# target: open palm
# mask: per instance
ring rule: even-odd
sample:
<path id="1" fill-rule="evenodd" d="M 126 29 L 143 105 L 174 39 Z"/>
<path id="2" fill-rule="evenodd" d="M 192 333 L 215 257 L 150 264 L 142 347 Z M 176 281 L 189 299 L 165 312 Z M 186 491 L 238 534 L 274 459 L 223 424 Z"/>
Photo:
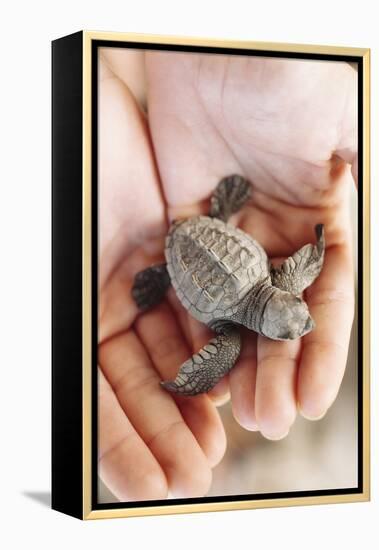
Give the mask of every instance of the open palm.
<path id="1" fill-rule="evenodd" d="M 308 419 L 323 416 L 337 394 L 345 366 L 353 311 L 353 275 L 348 215 L 351 173 L 345 162 L 354 164 L 356 151 L 355 72 L 345 64 L 150 52 L 145 57 L 148 86 L 148 119 L 152 142 L 145 120 L 127 87 L 105 67 L 100 92 L 100 354 L 100 472 L 109 487 L 122 499 L 165 498 L 168 491 L 175 496 L 195 496 L 205 494 L 211 481 L 211 468 L 222 458 L 226 438 L 214 404 L 231 395 L 234 415 L 241 425 L 273 439 L 284 437 L 296 417 L 297 407 Z M 207 395 L 188 398 L 171 396 L 159 387 L 158 380 L 174 378 L 180 364 L 205 343 L 210 336 L 206 328 L 188 316 L 171 290 L 167 301 L 152 311 L 139 316 L 129 294 L 135 272 L 162 259 L 167 220 L 206 211 L 210 194 L 223 175 L 239 173 L 252 181 L 252 201 L 234 220 L 264 246 L 270 258 L 280 260 L 314 239 L 313 228 L 316 223 L 325 223 L 327 249 L 323 273 L 305 295 L 317 328 L 300 341 L 278 342 L 245 331 L 241 357 L 233 371 Z"/>

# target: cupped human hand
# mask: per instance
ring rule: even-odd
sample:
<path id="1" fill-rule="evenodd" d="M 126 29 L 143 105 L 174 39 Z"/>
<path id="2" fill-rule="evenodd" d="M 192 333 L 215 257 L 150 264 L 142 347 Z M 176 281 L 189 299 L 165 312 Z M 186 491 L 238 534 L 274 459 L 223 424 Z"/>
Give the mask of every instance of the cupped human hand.
<path id="1" fill-rule="evenodd" d="M 184 53 L 148 52 L 146 57 L 149 123 L 158 167 L 170 219 L 207 211 L 209 195 L 222 177 L 237 172 L 252 182 L 252 202 L 233 220 L 261 243 L 274 263 L 290 255 L 306 243 L 315 242 L 314 225 L 324 223 L 327 249 L 322 274 L 304 294 L 316 327 L 311 333 L 295 341 L 279 343 L 245 330 L 241 358 L 229 375 L 209 394 L 217 400 L 224 400 L 230 392 L 235 419 L 245 428 L 260 431 L 269 439 L 280 439 L 287 434 L 299 411 L 306 418 L 315 420 L 324 416 L 336 397 L 345 369 L 354 310 L 354 285 L 350 212 L 350 195 L 357 169 L 357 78 L 355 69 L 345 63 L 189 54 Z M 188 320 L 194 350 L 199 349 L 210 337 L 208 330 L 196 321 Z"/>
<path id="2" fill-rule="evenodd" d="M 204 496 L 210 487 L 213 466 L 219 462 L 225 451 L 225 433 L 215 405 L 206 394 L 190 400 L 174 397 L 160 387 L 159 380 L 174 377 L 177 368 L 193 351 L 179 320 L 185 321 L 172 292 L 167 301 L 151 311 L 139 316 L 130 294 L 135 272 L 163 259 L 163 239 L 167 230 L 166 207 L 160 185 L 145 117 L 127 86 L 102 62 L 100 66 L 99 109 L 99 385 L 99 472 L 107 487 L 122 501 Z"/>

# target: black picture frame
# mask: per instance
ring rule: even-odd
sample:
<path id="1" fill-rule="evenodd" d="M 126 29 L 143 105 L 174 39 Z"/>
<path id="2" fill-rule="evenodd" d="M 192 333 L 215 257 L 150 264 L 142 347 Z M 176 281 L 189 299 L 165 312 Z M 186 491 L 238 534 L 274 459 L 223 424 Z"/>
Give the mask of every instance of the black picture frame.
<path id="1" fill-rule="evenodd" d="M 369 436 L 368 432 L 369 410 L 368 394 L 369 282 L 368 274 L 369 202 L 369 130 L 368 109 L 369 49 L 273 44 L 236 43 L 109 33 L 95 33 L 83 31 L 55 40 L 52 45 L 52 206 L 53 222 L 52 229 L 53 285 L 52 336 L 53 342 L 52 365 L 52 508 L 81 519 L 195 511 L 367 500 L 369 496 Z M 97 304 L 97 247 L 98 243 L 97 156 L 98 141 L 97 130 L 97 68 L 98 52 L 100 47 L 110 47 L 187 52 L 215 53 L 340 61 L 357 64 L 359 95 L 358 236 L 358 354 L 361 362 L 358 371 L 358 486 L 339 489 L 184 499 L 104 504 L 98 504 L 97 485 Z"/>

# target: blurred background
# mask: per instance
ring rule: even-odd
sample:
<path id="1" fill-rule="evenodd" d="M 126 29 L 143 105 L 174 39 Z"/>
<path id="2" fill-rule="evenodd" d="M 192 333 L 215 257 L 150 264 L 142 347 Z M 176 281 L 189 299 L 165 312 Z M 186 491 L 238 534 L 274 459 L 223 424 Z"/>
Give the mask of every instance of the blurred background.
<path id="1" fill-rule="evenodd" d="M 349 353 L 346 370 L 338 397 L 324 418 L 315 422 L 308 421 L 299 416 L 285 439 L 278 441 L 269 441 L 256 432 L 249 432 L 240 427 L 233 417 L 229 402 L 218 409 L 224 423 L 228 444 L 224 459 L 213 469 L 213 483 L 207 496 L 215 496 L 345 488 L 357 486 L 358 466 L 358 457 L 357 370 L 358 366 L 357 345 L 357 323 L 356 315 L 351 333 Z M 119 48 L 112 52 L 113 69 L 119 74 L 138 100 L 142 108 L 146 109 L 146 83 L 141 60 L 142 52 Z M 351 217 L 354 243 L 355 263 L 355 273 L 357 273 L 357 198 L 355 189 L 351 191 Z M 98 494 L 100 503 L 112 503 L 118 500 L 99 479 Z M 106 48 L 102 48 L 106 60 Z"/>

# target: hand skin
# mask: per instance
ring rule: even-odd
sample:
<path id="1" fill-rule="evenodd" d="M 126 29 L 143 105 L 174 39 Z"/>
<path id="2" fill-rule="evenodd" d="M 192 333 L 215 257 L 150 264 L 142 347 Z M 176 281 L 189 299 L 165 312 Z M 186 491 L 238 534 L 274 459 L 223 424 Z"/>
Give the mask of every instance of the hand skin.
<path id="1" fill-rule="evenodd" d="M 221 460 L 226 444 L 224 431 L 215 405 L 231 397 L 234 416 L 245 429 L 261 431 L 268 439 L 280 439 L 288 433 L 298 411 L 309 420 L 323 417 L 337 395 L 345 367 L 354 309 L 354 290 L 349 201 L 357 153 L 356 73 L 348 64 L 340 63 L 151 52 L 135 59 L 136 64 L 146 63 L 148 122 L 135 101 L 119 60 L 115 63 L 110 49 L 101 63 L 100 104 L 100 239 L 99 398 L 100 476 L 120 500 L 142 500 L 205 495 L 211 483 L 211 468 Z M 323 273 L 304 294 L 317 328 L 300 340 L 279 343 L 244 330 L 242 356 L 233 370 L 209 394 L 189 398 L 172 396 L 159 387 L 158 380 L 174 378 L 179 366 L 211 336 L 206 328 L 189 317 L 170 290 L 167 302 L 140 317 L 129 293 L 135 272 L 163 259 L 164 238 L 169 220 L 207 211 L 209 196 L 221 177 L 235 172 L 245 176 L 253 183 L 252 201 L 233 221 L 256 238 L 276 263 L 308 242 L 314 242 L 313 225 L 324 222 L 327 248 Z"/>

